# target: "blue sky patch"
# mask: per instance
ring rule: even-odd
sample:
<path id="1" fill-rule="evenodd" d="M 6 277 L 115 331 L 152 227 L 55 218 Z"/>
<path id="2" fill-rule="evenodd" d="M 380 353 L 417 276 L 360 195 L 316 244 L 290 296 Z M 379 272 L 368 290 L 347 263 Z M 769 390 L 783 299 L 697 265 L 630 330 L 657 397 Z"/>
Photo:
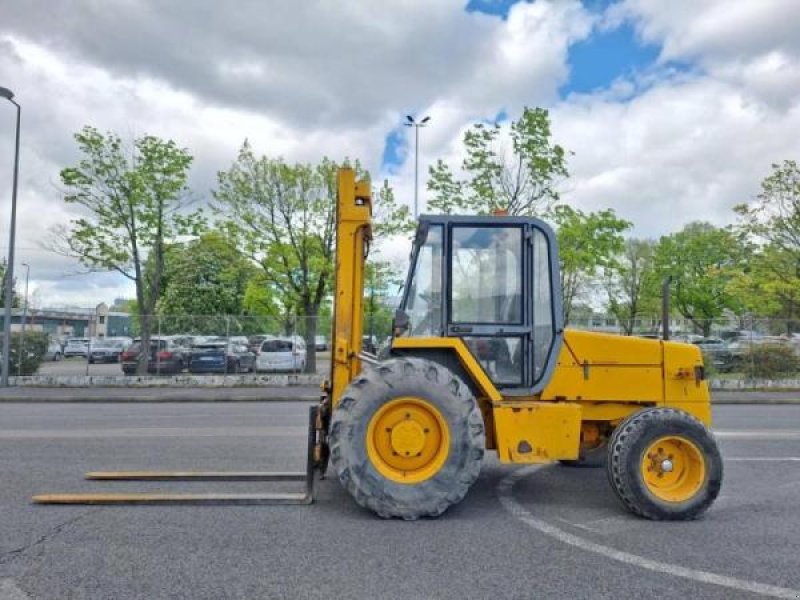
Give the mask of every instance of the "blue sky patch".
<path id="1" fill-rule="evenodd" d="M 511 7 L 520 0 L 468 0 L 466 7 L 466 12 L 478 12 L 501 17 L 502 19 L 506 18 Z"/>
<path id="2" fill-rule="evenodd" d="M 561 89 L 564 96 L 574 92 L 587 93 L 595 89 L 608 87 L 618 77 L 628 76 L 646 69 L 654 64 L 658 57 L 660 49 L 657 45 L 643 44 L 637 37 L 633 26 L 626 22 L 614 30 L 594 32 L 590 37 L 574 44 L 570 47 L 568 60 L 570 69 L 570 79 Z"/>
<path id="3" fill-rule="evenodd" d="M 465 9 L 468 12 L 478 12 L 501 17 L 502 19 L 506 19 L 511 7 L 515 4 L 521 1 L 531 1 L 529 0 L 468 0 Z M 604 12 L 609 5 L 613 4 L 618 0 L 582 0 L 582 3 L 588 11 L 600 13 Z"/>
<path id="4" fill-rule="evenodd" d="M 386 136 L 382 160 L 382 165 L 383 169 L 393 172 L 403 164 L 404 159 L 406 152 L 404 147 L 406 142 L 404 134 L 405 132 L 403 126 L 393 130 Z"/>

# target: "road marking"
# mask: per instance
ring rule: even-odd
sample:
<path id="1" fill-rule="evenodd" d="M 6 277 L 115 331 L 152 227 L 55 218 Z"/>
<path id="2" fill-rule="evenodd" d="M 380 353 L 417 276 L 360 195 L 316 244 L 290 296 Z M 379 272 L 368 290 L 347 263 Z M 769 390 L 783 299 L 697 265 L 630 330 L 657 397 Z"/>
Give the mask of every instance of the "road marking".
<path id="1" fill-rule="evenodd" d="M 653 560 L 594 542 L 568 532 L 536 517 L 513 498 L 513 487 L 517 481 L 541 468 L 540 465 L 517 470 L 504 477 L 498 485 L 497 492 L 502 506 L 513 516 L 535 530 L 567 544 L 585 551 L 591 552 L 622 563 L 669 575 L 740 591 L 742 590 L 771 597 L 797 600 L 800 595 L 800 590 L 796 590 L 732 577 Z"/>
<path id="2" fill-rule="evenodd" d="M 800 439 L 800 431 L 794 430 L 731 430 L 725 431 L 713 430 L 714 436 L 721 439 L 742 440 L 793 440 Z"/>
<path id="3" fill-rule="evenodd" d="M 65 430 L 61 429 L 35 430 L 0 430 L 0 439 L 74 439 L 97 438 L 142 438 L 165 437 L 179 438 L 184 437 L 241 437 L 245 436 L 262 437 L 285 437 L 301 439 L 308 432 L 306 427 L 287 426 L 283 427 L 277 426 L 254 427 L 242 426 L 220 426 L 212 427 L 176 428 L 172 427 L 162 428 L 114 428 Z"/>
<path id="4" fill-rule="evenodd" d="M 800 457 L 728 457 L 724 458 L 724 462 L 800 462 Z"/>
<path id="5" fill-rule="evenodd" d="M 556 519 L 568 525 L 598 534 L 605 535 L 617 533 L 626 530 L 634 528 L 642 524 L 640 519 L 624 515 L 615 515 L 596 519 L 580 523 L 557 517 Z"/>
<path id="6" fill-rule="evenodd" d="M 0 578 L 0 600 L 30 600 L 30 596 L 19 588 L 12 578 Z"/>

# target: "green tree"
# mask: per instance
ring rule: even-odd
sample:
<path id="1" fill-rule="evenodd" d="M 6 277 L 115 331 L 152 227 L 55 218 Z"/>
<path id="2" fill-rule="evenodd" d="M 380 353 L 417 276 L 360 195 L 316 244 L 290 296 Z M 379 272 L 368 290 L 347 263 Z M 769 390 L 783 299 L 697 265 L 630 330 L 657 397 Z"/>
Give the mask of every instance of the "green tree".
<path id="1" fill-rule="evenodd" d="M 306 372 L 316 372 L 316 356 L 314 345 L 320 308 L 330 290 L 334 268 L 335 214 L 337 187 L 336 179 L 338 164 L 326 158 L 316 165 L 300 163 L 291 164 L 279 158 L 257 157 L 246 140 L 230 170 L 218 173 L 218 186 L 214 193 L 214 209 L 226 222 L 226 228 L 237 241 L 238 247 L 260 267 L 267 283 L 276 291 L 277 302 L 285 313 L 303 317 L 297 321 L 297 329 L 306 339 L 307 351 Z M 399 223 L 408 217 L 408 210 L 396 206 L 391 189 L 385 184 L 375 199 L 377 214 L 382 214 L 383 233 L 387 235 L 401 229 Z M 354 168 L 362 178 L 367 175 L 356 161 Z"/>
<path id="2" fill-rule="evenodd" d="M 734 209 L 741 216 L 739 230 L 757 245 L 747 277 L 742 282 L 742 289 L 749 295 L 744 301 L 753 306 L 754 312 L 785 319 L 787 334 L 796 329 L 800 310 L 800 169 L 795 160 L 786 160 L 779 164 L 772 164 L 772 173 L 763 180 L 760 193 L 753 203 L 740 205 Z"/>
<path id="3" fill-rule="evenodd" d="M 710 335 L 712 320 L 720 317 L 725 309 L 737 310 L 741 308 L 737 298 L 732 292 L 730 285 L 741 273 L 745 252 L 741 240 L 728 228 L 718 228 L 708 223 L 696 222 L 687 225 L 680 231 L 661 238 L 655 250 L 655 268 L 659 279 L 668 276 L 672 277 L 672 302 L 675 309 L 705 336 Z"/>
<path id="4" fill-rule="evenodd" d="M 82 206 L 84 216 L 72 220 L 69 227 L 56 228 L 51 245 L 52 250 L 77 258 L 83 265 L 93 270 L 118 272 L 135 283 L 139 327 L 145 348 L 149 343 L 156 303 L 161 294 L 166 247 L 177 235 L 196 234 L 203 223 L 202 213 L 186 211 L 189 202 L 187 180 L 192 158 L 189 152 L 172 141 L 146 136 L 134 140 L 132 147 L 126 147 L 119 136 L 113 133 L 103 135 L 88 125 L 75 135 L 82 158 L 76 166 L 61 170 L 61 180 L 65 187 L 65 202 Z M 143 352 L 138 373 L 146 373 L 147 361 Z M 145 261 L 151 262 L 151 268 L 145 269 Z"/>
<path id="5" fill-rule="evenodd" d="M 552 142 L 548 110 L 525 107 L 519 119 L 510 124 L 510 143 L 501 143 L 502 130 L 499 124 L 476 123 L 465 134 L 463 140 L 466 157 L 461 166 L 465 176 L 462 180 L 455 176 L 448 165 L 440 159 L 430 168 L 427 187 L 434 195 L 428 204 L 430 210 L 446 214 L 459 213 L 490 214 L 499 209 L 514 215 L 544 215 L 559 199 L 557 184 L 568 176 L 565 149 Z"/>
<path id="6" fill-rule="evenodd" d="M 624 251 L 624 241 L 623 232 L 630 227 L 630 223 L 617 217 L 612 209 L 588 213 L 563 205 L 554 207 L 552 216 L 557 228 L 562 296 L 565 324 L 569 324 L 572 313 L 572 308 L 582 289 L 602 270 L 607 272 L 618 269 L 617 256 Z"/>
<path id="7" fill-rule="evenodd" d="M 402 281 L 401 277 L 388 261 L 369 261 L 366 266 L 365 281 L 364 315 L 365 333 L 371 337 L 379 339 L 391 334 L 391 324 L 394 312 L 387 302 L 392 291 L 397 289 Z"/>
<path id="8" fill-rule="evenodd" d="M 202 235 L 197 239 L 184 244 L 172 244 L 165 253 L 164 282 L 162 288 L 162 295 L 158 302 L 162 333 L 172 333 L 191 330 L 212 316 L 227 317 L 225 332 L 240 333 L 247 331 L 247 318 L 242 318 L 246 313 L 244 300 L 248 285 L 256 272 L 256 267 L 221 232 L 213 231 Z"/>
<path id="9" fill-rule="evenodd" d="M 559 204 L 558 184 L 569 176 L 566 161 L 567 151 L 552 140 L 548 110 L 526 107 L 519 119 L 510 124 L 507 143 L 502 143 L 503 131 L 499 124 L 477 123 L 465 133 L 463 141 L 466 156 L 460 168 L 465 177 L 457 178 L 442 159 L 431 167 L 427 187 L 434 195 L 428 204 L 431 210 L 447 214 L 491 214 L 499 210 L 512 215 L 537 216 L 551 220 L 557 225 L 561 256 L 561 280 L 565 322 L 569 321 L 574 300 L 585 285 L 602 268 L 615 266 L 615 256 L 621 252 L 624 241 L 621 233 L 630 225 L 609 210 L 587 213 Z"/>
<path id="10" fill-rule="evenodd" d="M 608 298 L 608 311 L 616 317 L 626 335 L 632 335 L 637 319 L 644 315 L 653 315 L 658 313 L 658 283 L 655 271 L 655 242 L 651 240 L 630 238 L 626 240 L 624 250 L 617 260 L 617 268 L 605 269 L 605 287 Z"/>
<path id="11" fill-rule="evenodd" d="M 7 259 L 3 258 L 0 262 L 0 305 L 4 305 L 5 301 L 7 272 L 8 268 Z M 20 305 L 20 298 L 16 288 L 16 279 L 15 277 L 12 286 L 12 308 L 18 308 Z"/>

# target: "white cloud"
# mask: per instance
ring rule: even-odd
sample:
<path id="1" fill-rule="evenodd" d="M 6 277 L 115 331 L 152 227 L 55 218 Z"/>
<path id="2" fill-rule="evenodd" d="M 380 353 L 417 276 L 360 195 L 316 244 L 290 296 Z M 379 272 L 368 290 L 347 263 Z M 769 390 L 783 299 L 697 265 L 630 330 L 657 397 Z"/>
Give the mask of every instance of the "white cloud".
<path id="1" fill-rule="evenodd" d="M 58 170 L 78 159 L 71 134 L 87 123 L 131 137 L 146 133 L 173 138 L 195 154 L 191 185 L 202 198 L 214 184 L 216 171 L 227 167 L 246 136 L 257 151 L 294 160 L 318 160 L 322 155 L 359 157 L 378 178 L 385 136 L 414 108 L 432 114 L 433 124 L 424 134 L 421 149 L 426 159 L 443 153 L 468 121 L 492 115 L 501 109 L 518 110 L 524 103 L 551 103 L 567 75 L 566 59 L 569 43 L 588 34 L 592 19 L 577 2 L 540 2 L 515 6 L 506 20 L 464 11 L 460 0 L 383 5 L 355 2 L 324 4 L 289 3 L 267 7 L 262 2 L 238 3 L 235 10 L 214 1 L 189 6 L 120 1 L 100 11 L 90 2 L 63 5 L 33 0 L 4 15 L 0 28 L 0 84 L 13 88 L 24 107 L 18 234 L 18 261 L 27 260 L 45 303 L 75 303 L 83 295 L 91 306 L 98 296 L 133 291 L 129 283 L 116 276 L 74 275 L 80 268 L 65 259 L 44 252 L 37 246 L 50 226 L 66 222 L 76 210 L 63 204 L 58 187 Z M 411 160 L 393 178 L 400 200 L 412 201 Z M 0 114 L 0 157 L 10 156 L 11 110 Z M 10 189 L 10 173 L 0 168 L 0 190 Z M 7 232 L 7 211 L 0 210 L 0 232 Z"/>
<path id="2" fill-rule="evenodd" d="M 612 19 L 633 18 L 643 39 L 663 46 L 660 61 L 694 62 L 697 67 L 689 74 L 676 74 L 662 67 L 640 76 L 641 81 L 619 81 L 611 88 L 625 91 L 619 95 L 605 91 L 586 96 L 573 96 L 553 107 L 554 134 L 577 154 L 572 161 L 573 176 L 567 197 L 586 208 L 612 206 L 634 223 L 637 234 L 655 236 L 674 230 L 690 220 L 705 219 L 722 225 L 733 221 L 732 206 L 751 199 L 773 162 L 797 156 L 797 140 L 800 136 L 800 37 L 800 3 L 768 0 L 763 2 L 660 2 L 633 0 L 611 8 Z M 628 96 L 637 87 L 638 95 Z"/>
<path id="3" fill-rule="evenodd" d="M 49 225 L 66 222 L 75 211 L 62 203 L 57 187 L 59 169 L 77 159 L 72 133 L 87 123 L 128 136 L 148 133 L 171 138 L 190 148 L 196 157 L 191 184 L 199 196 L 206 196 L 218 170 L 228 166 L 245 136 L 259 152 L 295 160 L 360 157 L 378 181 L 385 135 L 398 127 L 406 113 L 431 115 L 431 125 L 421 132 L 420 191 L 424 207 L 424 173 L 436 157 L 460 164 L 460 138 L 468 124 L 503 111 L 516 118 L 524 105 L 551 107 L 555 139 L 575 152 L 565 198 L 588 210 L 612 206 L 635 223 L 639 235 L 659 235 L 699 217 L 723 224 L 733 218 L 729 207 L 752 196 L 771 162 L 796 155 L 800 116 L 800 3 L 789 0 L 707 2 L 631 0 L 612 6 L 606 15 L 592 16 L 577 3 L 558 0 L 513 5 L 506 20 L 465 11 L 462 0 L 396 3 L 242 3 L 195 2 L 191 6 L 118 0 L 98 10 L 94 2 L 57 3 L 29 0 L 0 21 L 0 84 L 14 89 L 24 106 L 19 219 L 19 261 L 28 260 L 43 302 L 92 304 L 130 291 L 130 283 L 110 275 L 73 276 L 77 266 L 36 248 Z M 662 46 L 659 66 L 589 95 L 557 96 L 569 76 L 568 46 L 590 35 L 593 28 L 610 28 L 624 19 L 632 19 L 642 40 Z M 0 107 L 0 198 L 8 196 L 12 150 L 13 110 Z M 410 204 L 413 197 L 413 160 L 406 160 L 390 177 L 399 199 Z M 6 245 L 8 204 L 0 203 L 0 244 Z M 407 247 L 391 244 L 386 254 L 405 260 Z M 671 70 L 673 62 L 693 65 L 689 73 Z"/>

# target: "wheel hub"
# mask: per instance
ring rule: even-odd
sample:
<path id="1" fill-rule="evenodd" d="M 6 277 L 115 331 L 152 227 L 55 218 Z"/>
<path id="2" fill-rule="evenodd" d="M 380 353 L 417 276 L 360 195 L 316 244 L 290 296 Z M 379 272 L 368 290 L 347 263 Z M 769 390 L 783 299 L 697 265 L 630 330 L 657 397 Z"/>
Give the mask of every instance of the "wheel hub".
<path id="1" fill-rule="evenodd" d="M 401 456 L 417 456 L 423 449 L 425 442 L 425 434 L 422 427 L 417 421 L 405 420 L 391 429 L 390 439 L 392 447 L 397 454 Z"/>
<path id="2" fill-rule="evenodd" d="M 702 452 L 694 443 L 681 436 L 666 436 L 656 440 L 646 449 L 642 459 L 641 470 L 644 482 L 648 490 L 659 499 L 671 502 L 683 502 L 691 499 L 702 488 L 706 475 L 706 466 Z"/>
<path id="3" fill-rule="evenodd" d="M 412 397 L 402 397 L 391 401 L 381 407 L 370 420 L 366 436 L 366 444 L 367 454 L 374 467 L 385 477 L 399 483 L 418 483 L 435 475 L 444 463 L 449 452 L 449 431 L 445 419 L 434 405 L 420 398 Z"/>

